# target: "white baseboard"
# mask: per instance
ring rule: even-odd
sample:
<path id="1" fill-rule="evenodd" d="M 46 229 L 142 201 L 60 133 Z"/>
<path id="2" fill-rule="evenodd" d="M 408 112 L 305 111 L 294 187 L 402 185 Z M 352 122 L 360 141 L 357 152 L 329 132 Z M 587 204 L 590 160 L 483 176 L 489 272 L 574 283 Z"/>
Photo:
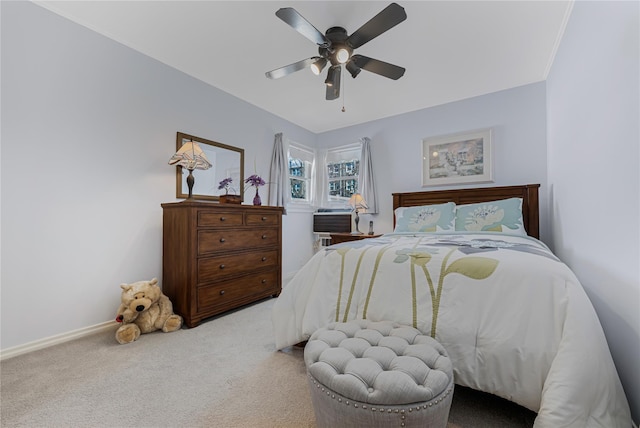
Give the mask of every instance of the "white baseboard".
<path id="1" fill-rule="evenodd" d="M 0 350 L 0 361 L 17 356 L 73 340 L 110 329 L 113 329 L 115 335 L 117 323 L 116 321 L 108 321 L 103 323 L 88 327 L 83 328 L 69 332 L 31 342 L 4 350 Z"/>
<path id="2" fill-rule="evenodd" d="M 0 361 L 17 356 L 73 340 L 110 329 L 113 329 L 114 333 L 118 324 L 114 321 L 108 321 L 103 323 L 54 336 L 3 350 L 0 350 Z M 283 287 L 296 275 L 297 271 L 294 271 L 283 274 Z"/>

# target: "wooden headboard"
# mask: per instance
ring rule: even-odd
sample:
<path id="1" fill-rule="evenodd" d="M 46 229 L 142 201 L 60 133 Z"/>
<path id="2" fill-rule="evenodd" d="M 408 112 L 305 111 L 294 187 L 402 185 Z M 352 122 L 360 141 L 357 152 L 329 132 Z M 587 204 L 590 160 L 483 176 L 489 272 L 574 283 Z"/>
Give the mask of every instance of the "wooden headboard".
<path id="1" fill-rule="evenodd" d="M 539 213 L 538 194 L 539 184 L 531 184 L 527 185 L 462 189 L 399 193 L 393 193 L 393 210 L 399 207 L 406 207 L 453 202 L 459 205 L 519 197 L 523 200 L 522 208 L 524 225 L 528 235 L 539 239 Z M 395 226 L 395 215 L 394 217 L 394 228 Z"/>

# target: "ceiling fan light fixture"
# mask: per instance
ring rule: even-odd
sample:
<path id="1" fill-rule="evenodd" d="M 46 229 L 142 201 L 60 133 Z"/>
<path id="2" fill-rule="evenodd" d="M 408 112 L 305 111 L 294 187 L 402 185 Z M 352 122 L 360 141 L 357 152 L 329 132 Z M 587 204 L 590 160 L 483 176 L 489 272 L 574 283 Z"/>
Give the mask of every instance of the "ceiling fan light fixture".
<path id="1" fill-rule="evenodd" d="M 318 57 L 318 58 L 315 62 L 311 64 L 310 68 L 313 74 L 315 75 L 319 75 L 327 64 L 327 60 L 324 58 Z"/>
<path id="2" fill-rule="evenodd" d="M 349 60 L 350 56 L 350 54 L 349 50 L 345 47 L 341 47 L 336 51 L 336 55 L 335 57 L 338 63 L 343 64 Z"/>
<path id="3" fill-rule="evenodd" d="M 356 78 L 356 76 L 360 73 L 361 69 L 361 68 L 356 65 L 354 61 L 349 61 L 346 65 L 347 72 L 348 70 L 352 77 L 352 78 Z"/>
<path id="4" fill-rule="evenodd" d="M 340 70 L 340 66 L 331 66 L 328 71 L 327 73 L 327 77 L 325 81 L 325 84 L 330 87 L 334 86 L 335 82 L 338 77 L 339 79 L 338 74 Z"/>

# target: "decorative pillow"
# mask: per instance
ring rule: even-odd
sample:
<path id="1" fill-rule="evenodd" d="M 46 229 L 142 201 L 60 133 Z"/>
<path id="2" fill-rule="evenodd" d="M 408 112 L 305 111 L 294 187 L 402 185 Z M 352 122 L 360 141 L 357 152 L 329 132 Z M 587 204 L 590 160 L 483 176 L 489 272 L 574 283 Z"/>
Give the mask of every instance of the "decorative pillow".
<path id="1" fill-rule="evenodd" d="M 449 201 L 449 203 L 430 205 L 411 207 L 400 207 L 395 210 L 396 224 L 394 232 L 422 232 L 453 231 L 455 222 L 455 203 Z"/>
<path id="2" fill-rule="evenodd" d="M 474 204 L 460 205 L 456 207 L 455 231 L 489 231 L 516 234 L 526 236 L 522 214 L 522 198 L 511 198 L 502 200 Z"/>

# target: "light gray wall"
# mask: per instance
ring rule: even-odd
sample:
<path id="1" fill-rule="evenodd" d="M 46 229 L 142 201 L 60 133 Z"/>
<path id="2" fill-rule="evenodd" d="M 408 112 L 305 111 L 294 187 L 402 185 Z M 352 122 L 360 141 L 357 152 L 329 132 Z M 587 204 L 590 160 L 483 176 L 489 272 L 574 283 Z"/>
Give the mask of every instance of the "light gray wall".
<path id="1" fill-rule="evenodd" d="M 574 271 L 582 283 L 595 307 L 603 327 L 636 422 L 640 420 L 640 178 L 638 166 L 640 162 L 640 95 L 639 21 L 640 7 L 638 2 L 589 2 L 577 1 L 575 5 L 548 79 L 548 131 L 550 211 L 553 225 L 553 242 L 555 251 Z"/>
<path id="2" fill-rule="evenodd" d="M 162 276 L 162 203 L 175 201 L 175 168 L 166 164 L 175 150 L 176 131 L 180 131 L 245 149 L 245 173 L 257 172 L 268 179 L 274 134 L 281 131 L 307 145 L 315 146 L 315 135 L 29 2 L 1 2 L 2 62 L 1 233 L 2 237 L 1 304 L 1 350 L 113 320 L 120 296 L 119 284 Z M 308 224 L 287 216 L 284 220 L 285 236 L 308 230 Z M 285 273 L 298 268 L 287 265 L 297 250 L 288 246 L 283 251 Z"/>
<path id="3" fill-rule="evenodd" d="M 545 190 L 547 171 L 545 93 L 545 83 L 536 83 L 465 100 L 320 134 L 317 144 L 322 147 L 340 146 L 366 136 L 371 137 L 371 146 L 380 211 L 378 215 L 361 215 L 364 225 L 372 218 L 376 232 L 391 232 L 393 227 L 392 193 L 432 189 L 470 187 L 468 185 L 422 188 L 422 140 L 427 137 L 443 135 L 490 127 L 493 131 L 494 171 L 494 183 L 474 184 L 479 187 L 486 186 L 540 183 L 541 187 L 541 239 L 546 240 L 549 236 L 548 218 L 544 215 L 547 205 Z"/>

